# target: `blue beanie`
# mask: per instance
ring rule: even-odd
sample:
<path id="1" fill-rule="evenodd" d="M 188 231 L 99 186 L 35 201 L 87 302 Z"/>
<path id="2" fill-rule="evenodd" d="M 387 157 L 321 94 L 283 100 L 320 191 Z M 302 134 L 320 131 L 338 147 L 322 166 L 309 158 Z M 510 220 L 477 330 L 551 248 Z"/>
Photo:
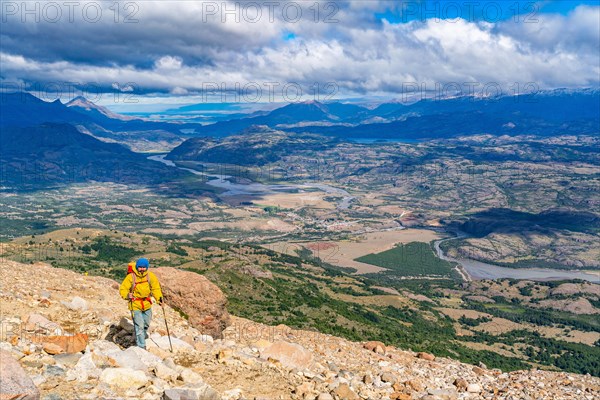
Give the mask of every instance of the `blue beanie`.
<path id="1" fill-rule="evenodd" d="M 142 267 L 149 268 L 149 260 L 145 258 L 141 258 L 137 260 L 136 264 L 136 268 L 138 267 Z"/>

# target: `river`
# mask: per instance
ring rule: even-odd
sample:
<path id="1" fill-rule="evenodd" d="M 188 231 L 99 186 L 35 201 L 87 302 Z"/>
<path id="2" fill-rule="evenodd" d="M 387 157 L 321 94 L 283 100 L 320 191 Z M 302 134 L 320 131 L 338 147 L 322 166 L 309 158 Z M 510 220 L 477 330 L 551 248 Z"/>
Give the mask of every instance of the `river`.
<path id="1" fill-rule="evenodd" d="M 538 281 L 572 279 L 580 279 L 600 284 L 600 272 L 592 273 L 576 270 L 563 270 L 543 268 L 512 268 L 504 267 L 469 259 L 456 259 L 446 256 L 439 246 L 444 241 L 456 238 L 445 238 L 434 242 L 434 247 L 439 258 L 460 264 L 462 268 L 459 272 L 465 280 L 474 279 L 499 279 L 503 278 L 524 279 Z M 171 161 L 165 159 L 166 154 L 149 156 L 149 160 L 157 161 L 169 166 L 207 177 L 206 184 L 226 190 L 220 196 L 251 195 L 257 196 L 285 192 L 293 192 L 298 191 L 302 192 L 306 189 L 318 189 L 332 195 L 343 197 L 337 205 L 337 209 L 347 209 L 354 198 L 347 191 L 324 184 L 280 185 L 267 185 L 260 183 L 243 184 L 232 182 L 232 176 L 207 174 L 190 168 L 180 167 Z M 458 238 L 466 237 L 463 235 Z"/>
<path id="2" fill-rule="evenodd" d="M 471 278 L 476 280 L 487 279 L 495 279 L 508 278 L 539 281 L 574 279 L 579 279 L 589 281 L 595 283 L 600 283 L 600 271 L 596 273 L 592 273 L 576 270 L 564 270 L 544 268 L 509 268 L 469 259 L 455 259 L 445 255 L 440 247 L 441 242 L 448 240 L 456 239 L 456 237 L 434 241 L 434 247 L 438 257 L 447 261 L 454 262 L 460 264 L 463 270 L 467 272 Z M 465 236 L 459 236 L 458 238 L 467 237 Z"/>
<path id="3" fill-rule="evenodd" d="M 149 160 L 160 162 L 166 165 L 184 170 L 194 174 L 207 177 L 207 184 L 225 190 L 220 196 L 228 196 L 251 195 L 258 196 L 284 192 L 284 193 L 303 192 L 307 189 L 318 189 L 328 194 L 342 197 L 337 206 L 338 209 L 347 209 L 354 198 L 345 190 L 324 184 L 280 185 L 282 184 L 272 185 L 268 185 L 255 182 L 247 184 L 243 184 L 232 182 L 232 176 L 228 175 L 221 175 L 209 174 L 189 168 L 180 167 L 170 160 L 165 159 L 166 154 L 149 156 Z"/>

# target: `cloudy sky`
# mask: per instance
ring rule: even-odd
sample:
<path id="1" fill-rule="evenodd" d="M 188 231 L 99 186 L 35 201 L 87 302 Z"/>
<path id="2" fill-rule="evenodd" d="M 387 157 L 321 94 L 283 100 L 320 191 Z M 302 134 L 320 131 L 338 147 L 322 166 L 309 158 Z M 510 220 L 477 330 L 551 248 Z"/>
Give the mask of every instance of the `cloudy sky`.
<path id="1" fill-rule="evenodd" d="M 265 2 L 189 1 L 43 1 L 29 2 L 1 0 L 1 78 L 4 90 L 21 89 L 51 93 L 62 92 L 64 96 L 83 94 L 93 98 L 96 93 L 121 93 L 120 101 L 131 95 L 142 102 L 185 103 L 199 100 L 258 102 L 341 98 L 398 97 L 417 88 L 426 92 L 459 89 L 464 92 L 487 93 L 559 88 L 597 87 L 600 83 L 600 7 L 598 1 L 350 1 L 269 1 Z M 107 103 L 108 96 L 95 99 Z"/>

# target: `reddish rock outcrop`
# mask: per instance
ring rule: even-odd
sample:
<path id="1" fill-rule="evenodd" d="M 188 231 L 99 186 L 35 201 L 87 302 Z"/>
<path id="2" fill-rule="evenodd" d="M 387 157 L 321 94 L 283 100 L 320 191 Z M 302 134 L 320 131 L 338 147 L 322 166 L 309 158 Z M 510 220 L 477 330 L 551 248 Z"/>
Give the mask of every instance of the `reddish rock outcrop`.
<path id="1" fill-rule="evenodd" d="M 284 367 L 291 368 L 305 369 L 310 367 L 313 361 L 313 354 L 308 350 L 299 344 L 286 342 L 282 341 L 278 341 L 260 352 L 261 357 L 268 359 L 278 360 Z"/>
<path id="2" fill-rule="evenodd" d="M 204 334 L 208 334 L 215 338 L 222 338 L 222 332 L 230 323 L 230 317 L 226 308 L 227 300 L 222 291 L 205 277 L 196 273 L 168 267 L 161 267 L 153 270 L 159 280 L 166 304 L 180 310 L 187 315 L 190 324 Z"/>
<path id="3" fill-rule="evenodd" d="M 78 333 L 72 336 L 61 335 L 57 336 L 40 336 L 31 338 L 32 342 L 36 343 L 40 343 L 44 346 L 44 350 L 49 354 L 76 353 L 84 351 L 88 343 L 89 339 L 88 334 Z"/>
<path id="4" fill-rule="evenodd" d="M 429 361 L 434 361 L 436 357 L 432 354 L 424 352 L 419 352 L 417 355 L 418 358 L 423 359 Z"/>
<path id="5" fill-rule="evenodd" d="M 379 341 L 371 341 L 364 343 L 363 346 L 366 350 L 372 351 L 378 354 L 385 354 L 386 350 L 385 351 L 386 347 L 385 344 Z"/>

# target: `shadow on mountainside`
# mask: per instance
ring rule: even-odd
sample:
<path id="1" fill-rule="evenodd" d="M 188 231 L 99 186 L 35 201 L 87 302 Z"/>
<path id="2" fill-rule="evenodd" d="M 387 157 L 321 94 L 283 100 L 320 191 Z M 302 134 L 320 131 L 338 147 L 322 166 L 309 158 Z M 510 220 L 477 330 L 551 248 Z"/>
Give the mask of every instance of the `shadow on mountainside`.
<path id="1" fill-rule="evenodd" d="M 493 233 L 505 233 L 529 231 L 543 231 L 555 229 L 590 233 L 597 232 L 600 228 L 600 217 L 594 213 L 575 211 L 564 209 L 556 209 L 544 211 L 537 214 L 512 210 L 505 208 L 494 208 L 473 214 L 470 218 L 459 227 L 460 230 L 476 237 L 483 237 Z"/>

